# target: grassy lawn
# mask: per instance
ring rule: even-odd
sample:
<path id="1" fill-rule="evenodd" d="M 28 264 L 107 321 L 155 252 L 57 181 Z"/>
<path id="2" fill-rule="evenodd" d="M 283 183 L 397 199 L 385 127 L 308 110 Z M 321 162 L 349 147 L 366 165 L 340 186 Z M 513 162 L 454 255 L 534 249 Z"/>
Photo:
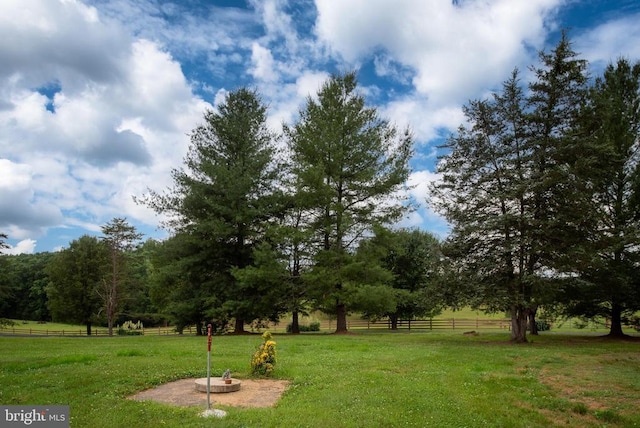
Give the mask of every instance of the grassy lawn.
<path id="1" fill-rule="evenodd" d="M 45 337 L 0 337 L 0 404 L 69 404 L 71 409 L 71 427 L 205 427 L 400 427 L 405 426 L 466 427 L 539 427 L 640 426 L 640 342 L 616 342 L 597 337 L 543 334 L 524 346 L 508 343 L 508 332 L 463 336 L 461 332 L 361 333 L 343 336 L 311 334 L 297 336 L 277 335 L 278 363 L 275 376 L 293 382 L 276 407 L 265 409 L 224 408 L 229 413 L 225 419 L 205 419 L 198 416 L 205 408 L 181 408 L 153 402 L 138 402 L 125 398 L 135 392 L 176 379 L 206 376 L 206 338 L 190 336 L 167 336 L 75 338 Z M 229 367 L 237 378 L 248 377 L 250 357 L 263 339 L 258 335 L 213 337 L 212 372 L 216 374 Z"/>

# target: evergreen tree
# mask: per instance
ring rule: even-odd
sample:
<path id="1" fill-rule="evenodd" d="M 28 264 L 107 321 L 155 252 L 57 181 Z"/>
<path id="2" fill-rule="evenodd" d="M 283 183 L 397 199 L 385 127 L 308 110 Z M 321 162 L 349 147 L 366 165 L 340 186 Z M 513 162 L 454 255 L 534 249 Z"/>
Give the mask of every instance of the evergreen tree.
<path id="1" fill-rule="evenodd" d="M 9 236 L 4 233 L 0 233 L 0 254 L 2 254 L 2 250 L 9 248 L 8 243 L 7 245 L 5 241 L 9 238 L 7 237 Z"/>
<path id="2" fill-rule="evenodd" d="M 595 208 L 592 212 L 595 222 L 589 224 L 589 239 L 585 241 L 583 261 L 576 270 L 582 280 L 576 282 L 574 287 L 568 288 L 565 297 L 566 309 L 569 315 L 577 315 L 591 318 L 603 316 L 611 319 L 610 336 L 623 336 L 622 323 L 624 317 L 640 309 L 640 279 L 637 268 L 640 258 L 638 247 L 640 240 L 640 138 L 640 63 L 631 64 L 625 59 L 619 59 L 616 64 L 609 65 L 590 90 L 588 107 L 584 116 L 583 135 L 595 147 L 589 170 L 581 177 L 593 189 L 591 193 Z"/>
<path id="3" fill-rule="evenodd" d="M 180 262 L 180 267 L 188 270 L 192 286 L 212 291 L 223 307 L 210 305 L 198 309 L 198 313 L 220 314 L 221 309 L 231 318 L 235 318 L 235 333 L 243 332 L 245 322 L 271 315 L 272 310 L 264 297 L 264 290 L 237 281 L 231 273 L 234 268 L 242 269 L 253 264 L 253 250 L 263 239 L 268 225 L 281 209 L 278 186 L 279 170 L 275 160 L 273 136 L 266 126 L 266 109 L 255 92 L 243 88 L 229 94 L 217 111 L 207 111 L 204 116 L 205 123 L 194 129 L 191 135 L 191 145 L 185 160 L 185 169 L 173 170 L 174 187 L 163 195 L 152 192 L 143 201 L 160 213 L 167 214 L 170 219 L 165 225 L 182 235 L 183 250 L 189 250 L 189 264 Z"/>
<path id="4" fill-rule="evenodd" d="M 152 257 L 152 266 L 150 294 L 151 302 L 176 325 L 176 329 L 181 333 L 186 326 L 195 325 L 197 335 L 204 334 L 203 327 L 206 321 L 211 323 L 217 332 L 224 328 L 228 321 L 228 317 L 222 310 L 223 296 L 216 294 L 216 278 L 222 278 L 222 274 L 217 274 L 212 260 L 207 260 L 201 244 L 190 235 L 183 233 L 178 233 L 163 242 Z"/>
<path id="5" fill-rule="evenodd" d="M 527 267 L 532 256 L 530 252 L 531 196 L 527 183 L 530 173 L 531 151 L 527 146 L 526 122 L 524 118 L 525 98 L 515 70 L 510 79 L 503 84 L 502 93 L 494 95 L 493 99 L 473 101 L 463 109 L 470 127 L 460 127 L 458 133 L 448 141 L 447 147 L 451 152 L 438 165 L 443 179 L 432 188 L 433 203 L 453 225 L 452 231 L 444 246 L 444 251 L 453 264 L 449 268 L 460 272 L 462 277 L 449 286 L 466 288 L 461 294 L 474 308 L 483 308 L 492 312 L 512 310 L 512 340 L 525 341 L 524 309 L 530 306 L 533 278 Z"/>
<path id="6" fill-rule="evenodd" d="M 356 92 L 357 82 L 354 72 L 341 76 L 334 76 L 323 85 L 316 99 L 309 97 L 297 123 L 291 128 L 284 129 L 292 155 L 292 170 L 299 184 L 299 194 L 310 208 L 309 223 L 315 233 L 316 254 L 313 279 L 321 307 L 337 316 L 337 332 L 347 332 L 346 320 L 349 297 L 358 284 L 358 279 L 347 277 L 347 267 L 351 262 L 359 239 L 376 224 L 389 223 L 399 218 L 407 207 L 395 198 L 409 175 L 408 161 L 412 152 L 412 139 L 408 131 L 401 134 L 386 121 L 379 118 L 375 109 L 366 107 L 364 98 Z"/>
<path id="7" fill-rule="evenodd" d="M 446 253 L 459 263 L 453 268 L 464 273 L 474 286 L 467 290 L 466 297 L 477 306 L 490 310 L 510 312 L 512 321 L 512 341 L 526 342 L 527 319 L 535 326 L 534 317 L 539 304 L 549 301 L 563 276 L 574 271 L 581 244 L 587 237 L 588 223 L 593 221 L 593 206 L 588 184 L 580 178 L 588 168 L 592 146 L 580 136 L 578 127 L 586 92 L 586 61 L 577 59 L 564 32 L 562 38 L 551 53 L 540 52 L 541 67 L 534 69 L 536 78 L 530 85 L 530 95 L 525 98 L 516 73 L 504 84 L 502 93 L 487 101 L 474 101 L 464 110 L 471 127 L 462 129 L 449 142 L 450 153 L 439 166 L 444 178 L 434 189 L 435 203 L 453 224 L 453 230 L 446 246 Z"/>

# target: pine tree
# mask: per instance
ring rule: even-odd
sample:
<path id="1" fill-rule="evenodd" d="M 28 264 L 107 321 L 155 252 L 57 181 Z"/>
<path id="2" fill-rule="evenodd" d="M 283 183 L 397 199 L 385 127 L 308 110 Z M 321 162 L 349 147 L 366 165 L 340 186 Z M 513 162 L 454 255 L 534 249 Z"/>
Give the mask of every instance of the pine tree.
<path id="1" fill-rule="evenodd" d="M 237 282 L 232 273 L 232 268 L 242 269 L 253 264 L 253 251 L 264 238 L 267 227 L 282 209 L 278 189 L 279 170 L 275 160 L 274 136 L 266 127 L 266 107 L 255 92 L 245 88 L 230 93 L 217 111 L 206 111 L 204 124 L 195 128 L 191 134 L 191 145 L 185 160 L 185 168 L 172 171 L 175 187 L 164 194 L 152 192 L 142 201 L 170 218 L 165 225 L 182 235 L 180 248 L 189 252 L 188 262 L 175 260 L 189 277 L 191 285 L 213 294 L 208 297 L 200 296 L 202 307 L 196 312 L 207 313 L 209 317 L 230 317 L 235 319 L 235 333 L 243 332 L 245 322 L 271 315 L 272 308 L 268 307 L 265 295 L 269 290 Z"/>
<path id="2" fill-rule="evenodd" d="M 637 245 L 640 240 L 640 73 L 640 62 L 632 65 L 625 59 L 619 59 L 616 64 L 610 64 L 605 70 L 603 76 L 597 78 L 590 92 L 582 129 L 585 137 L 594 147 L 590 167 L 581 178 L 593 188 L 591 193 L 595 208 L 591 211 L 596 222 L 590 223 L 589 238 L 583 246 L 583 262 L 576 269 L 583 281 L 577 282 L 575 287 L 569 288 L 564 300 L 570 315 L 592 317 L 605 317 L 611 320 L 610 336 L 623 337 L 622 318 L 640 309 L 640 278 L 636 270 L 640 257 Z"/>
<path id="3" fill-rule="evenodd" d="M 346 320 L 349 288 L 357 283 L 347 276 L 345 268 L 351 261 L 358 241 L 374 224 L 395 221 L 407 208 L 395 198 L 396 192 L 402 188 L 409 174 L 408 161 L 412 152 L 412 139 L 408 131 L 402 134 L 386 121 L 379 118 L 375 109 L 366 107 L 364 98 L 356 92 L 357 82 L 354 72 L 342 76 L 334 76 L 323 85 L 316 99 L 309 97 L 298 122 L 294 127 L 285 129 L 292 155 L 293 173 L 299 184 L 299 193 L 310 209 L 309 223 L 315 232 L 317 253 L 315 258 L 314 273 L 317 295 L 324 302 L 323 306 L 326 310 L 334 312 L 337 318 L 337 332 L 347 332 Z"/>
<path id="4" fill-rule="evenodd" d="M 444 178 L 434 188 L 435 204 L 453 224 L 452 234 L 444 249 L 456 263 L 452 267 L 463 274 L 466 280 L 474 284 L 464 295 L 473 305 L 491 310 L 510 312 L 512 321 L 512 341 L 526 342 L 527 321 L 533 327 L 538 306 L 551 300 L 562 277 L 574 272 L 594 217 L 590 186 L 582 177 L 589 168 L 593 147 L 582 137 L 579 125 L 586 94 L 586 61 L 577 58 L 564 32 L 562 39 L 550 53 L 540 52 L 541 67 L 534 69 L 536 79 L 529 85 L 530 93 L 526 98 L 515 73 L 492 100 L 472 101 L 465 111 L 470 127 L 462 127 L 449 142 L 450 153 L 438 167 Z"/>

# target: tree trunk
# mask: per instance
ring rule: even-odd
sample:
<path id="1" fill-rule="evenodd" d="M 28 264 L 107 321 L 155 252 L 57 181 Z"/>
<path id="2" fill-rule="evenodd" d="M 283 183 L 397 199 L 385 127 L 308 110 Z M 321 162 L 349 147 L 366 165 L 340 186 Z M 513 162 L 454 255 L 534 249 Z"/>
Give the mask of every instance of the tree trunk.
<path id="1" fill-rule="evenodd" d="M 86 324 L 86 328 L 87 336 L 91 336 L 92 331 L 92 325 L 90 321 L 87 321 Z"/>
<path id="2" fill-rule="evenodd" d="M 110 292 L 108 293 L 109 297 L 108 310 L 107 308 L 108 326 L 108 330 L 109 336 L 113 336 L 113 326 L 115 317 L 118 295 L 117 297 L 118 281 L 118 274 L 117 251 L 114 247 L 112 250 L 112 262 L 113 266 L 112 279 L 112 286 Z"/>
<path id="3" fill-rule="evenodd" d="M 335 333 L 347 333 L 348 331 L 347 326 L 347 322 L 346 318 L 347 314 L 346 307 L 344 303 L 338 303 L 336 306 L 336 329 Z"/>
<path id="4" fill-rule="evenodd" d="M 622 311 L 620 305 L 615 302 L 612 304 L 611 315 L 611 323 L 610 330 L 608 336 L 617 338 L 624 337 L 625 335 L 622 330 Z"/>
<path id="5" fill-rule="evenodd" d="M 391 323 L 391 330 L 395 330 L 394 331 L 398 329 L 398 316 L 395 314 L 393 314 L 389 316 Z"/>
<path id="6" fill-rule="evenodd" d="M 241 334 L 245 332 L 244 327 L 244 320 L 240 318 L 235 318 L 234 334 Z"/>
<path id="7" fill-rule="evenodd" d="M 539 334 L 536 322 L 537 306 L 537 305 L 529 309 L 528 313 L 528 317 L 529 331 L 531 335 L 539 335 Z"/>
<path id="8" fill-rule="evenodd" d="M 511 341 L 517 343 L 527 343 L 526 333 L 527 321 L 527 317 L 525 309 L 520 305 L 512 305 L 510 310 L 511 314 Z"/>
<path id="9" fill-rule="evenodd" d="M 290 333 L 294 334 L 298 334 L 300 333 L 299 324 L 299 312 L 294 310 L 292 313 L 292 318 L 291 329 Z"/>

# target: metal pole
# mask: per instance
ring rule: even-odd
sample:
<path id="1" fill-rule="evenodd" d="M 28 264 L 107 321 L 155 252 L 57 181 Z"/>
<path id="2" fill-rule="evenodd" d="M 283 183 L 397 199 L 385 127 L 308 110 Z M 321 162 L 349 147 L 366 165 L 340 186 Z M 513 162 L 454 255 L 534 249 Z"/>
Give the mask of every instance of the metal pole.
<path id="1" fill-rule="evenodd" d="M 208 323 L 208 339 L 207 350 L 208 348 L 207 355 L 207 410 L 211 410 L 210 393 L 210 372 L 211 354 L 212 332 L 212 325 Z"/>

